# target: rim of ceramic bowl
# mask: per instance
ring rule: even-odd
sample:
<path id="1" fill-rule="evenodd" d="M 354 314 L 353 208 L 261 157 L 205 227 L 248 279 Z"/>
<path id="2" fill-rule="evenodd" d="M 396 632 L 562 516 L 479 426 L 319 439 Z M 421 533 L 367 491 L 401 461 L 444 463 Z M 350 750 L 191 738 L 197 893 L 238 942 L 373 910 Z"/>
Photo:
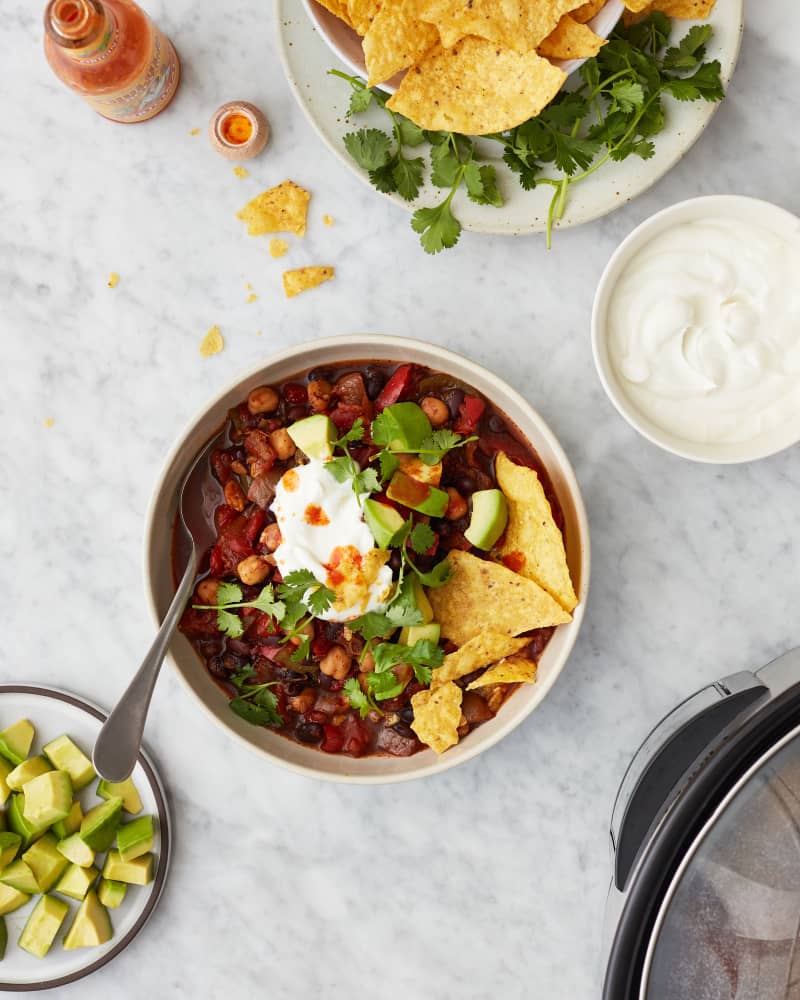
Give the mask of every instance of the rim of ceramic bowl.
<path id="1" fill-rule="evenodd" d="M 407 358 L 462 379 L 484 392 L 503 412 L 516 407 L 528 425 L 518 427 L 534 449 L 548 451 L 551 457 L 545 464 L 552 481 L 560 483 L 559 501 L 571 511 L 575 538 L 567 537 L 574 575 L 577 566 L 579 600 L 571 622 L 558 628 L 547 649 L 561 636 L 544 679 L 531 686 L 528 702 L 523 702 L 520 690 L 502 706 L 500 714 L 470 734 L 472 741 L 461 745 L 460 754 L 435 756 L 428 748 L 409 757 L 373 756 L 356 759 L 303 746 L 270 732 L 275 750 L 254 742 L 245 724 L 232 714 L 229 720 L 216 711 L 185 674 L 174 651 L 176 641 L 185 643 L 197 670 L 196 678 L 220 706 L 226 699 L 186 640 L 177 633 L 166 656 L 182 683 L 219 728 L 262 757 L 303 776 L 340 783 L 386 784 L 426 777 L 465 763 L 496 744 L 512 731 L 542 702 L 560 675 L 572 651 L 584 617 L 590 578 L 590 547 L 588 519 L 575 473 L 560 443 L 541 416 L 517 391 L 484 367 L 446 348 L 414 338 L 376 334 L 350 334 L 307 341 L 279 350 L 242 373 L 206 402 L 184 427 L 171 448 L 158 474 L 147 512 L 144 536 L 144 585 L 147 604 L 157 626 L 163 614 L 159 609 L 174 593 L 171 564 L 166 570 L 169 574 L 169 594 L 158 594 L 159 582 L 165 572 L 164 559 L 156 557 L 164 548 L 163 513 L 169 525 L 176 508 L 176 490 L 192 458 L 225 419 L 226 408 L 211 422 L 210 417 L 228 397 L 240 396 L 268 376 L 269 370 L 298 358 L 297 371 L 307 368 L 309 352 L 314 352 L 313 365 L 379 360 L 395 361 Z M 357 771 L 358 762 L 378 761 L 387 765 L 366 773 Z M 404 770 L 403 765 L 425 755 L 430 755 L 428 763 Z M 305 761 L 287 759 L 291 751 Z M 250 727 L 260 734 L 262 727 Z"/>
<path id="2" fill-rule="evenodd" d="M 675 224 L 704 216 L 736 218 L 753 223 L 800 247 L 800 217 L 774 203 L 747 196 L 734 194 L 702 196 L 681 201 L 661 210 L 646 219 L 629 233 L 612 254 L 601 276 L 594 299 L 591 322 L 592 351 L 598 376 L 607 396 L 617 411 L 633 429 L 652 443 L 675 456 L 701 463 L 721 465 L 740 464 L 764 459 L 788 449 L 800 441 L 800 432 L 767 432 L 747 442 L 732 444 L 705 444 L 688 440 L 661 428 L 641 413 L 622 387 L 617 373 L 609 357 L 607 319 L 608 306 L 617 283 L 634 254 L 644 245 Z"/>
<path id="3" fill-rule="evenodd" d="M 366 66 L 360 46 L 360 39 L 357 33 L 316 0 L 301 0 L 310 20 L 316 28 L 332 53 L 339 59 L 357 76 L 366 76 Z M 606 0 L 603 8 L 588 22 L 588 26 L 605 38 L 610 35 L 625 9 L 623 0 Z M 356 59 L 332 37 L 332 25 L 344 26 L 343 31 L 359 39 L 358 51 L 361 57 Z M 567 60 L 552 60 L 558 66 L 569 76 L 577 70 L 588 58 Z M 381 90 L 394 94 L 405 72 L 401 71 L 389 80 L 379 85 Z M 608 17 L 613 17 L 613 21 L 607 23 Z"/>

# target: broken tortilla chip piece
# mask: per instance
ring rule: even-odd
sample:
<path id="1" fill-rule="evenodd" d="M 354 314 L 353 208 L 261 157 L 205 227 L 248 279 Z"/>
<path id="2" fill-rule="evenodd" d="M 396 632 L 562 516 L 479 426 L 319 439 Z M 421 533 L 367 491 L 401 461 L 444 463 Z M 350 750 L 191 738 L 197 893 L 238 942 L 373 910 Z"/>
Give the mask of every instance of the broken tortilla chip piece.
<path id="1" fill-rule="evenodd" d="M 626 8 L 633 13 L 645 16 L 654 11 L 659 11 L 669 16 L 680 19 L 697 20 L 707 19 L 715 6 L 716 0 L 624 0 Z M 630 19 L 626 14 L 626 23 L 637 20 L 636 16 Z"/>
<path id="2" fill-rule="evenodd" d="M 461 718 L 462 689 L 450 681 L 435 690 L 422 690 L 413 695 L 411 699 L 414 715 L 411 727 L 421 741 L 439 754 L 458 742 L 458 728 Z"/>
<path id="3" fill-rule="evenodd" d="M 346 0 L 345 4 L 350 24 L 355 29 L 358 34 L 365 36 L 369 29 L 381 6 L 381 0 Z"/>
<path id="4" fill-rule="evenodd" d="M 318 0 L 319 3 L 327 10 L 350 27 L 354 27 L 349 14 L 348 3 L 344 0 Z"/>
<path id="5" fill-rule="evenodd" d="M 224 349 L 224 340 L 218 326 L 214 325 L 208 330 L 200 344 L 200 354 L 204 357 L 209 357 L 219 353 Z"/>
<path id="6" fill-rule="evenodd" d="M 497 457 L 495 470 L 498 483 L 508 503 L 509 518 L 502 545 L 496 552 L 504 564 L 537 584 L 550 594 L 565 610 L 571 612 L 577 603 L 566 557 L 563 535 L 554 521 L 551 508 L 537 474 L 534 469 L 516 465 L 502 451 Z"/>
<path id="7" fill-rule="evenodd" d="M 606 4 L 607 0 L 590 0 L 579 7 L 571 11 L 571 16 L 580 23 L 585 23 L 593 19 L 603 8 Z"/>
<path id="8" fill-rule="evenodd" d="M 452 48 L 465 36 L 476 36 L 490 41 L 496 45 L 523 53 L 533 50 L 554 30 L 561 17 L 581 4 L 581 0 L 550 0 L 546 2 L 527 0 L 416 0 L 418 14 L 422 20 L 435 24 L 444 48 Z"/>
<path id="9" fill-rule="evenodd" d="M 551 59 L 568 60 L 595 57 L 606 42 L 601 38 L 587 25 L 574 20 L 570 15 L 565 15 L 559 22 L 558 26 L 541 44 L 538 49 L 539 54 Z"/>
<path id="10" fill-rule="evenodd" d="M 363 48 L 368 74 L 368 86 L 372 87 L 381 84 L 402 70 L 419 62 L 424 55 L 438 40 L 439 36 L 435 27 L 422 21 L 414 14 L 415 0 L 400 0 L 400 3 L 387 3 L 382 6 L 372 21 L 363 40 Z"/>
<path id="11" fill-rule="evenodd" d="M 536 662 L 527 657 L 515 656 L 509 656 L 489 668 L 479 677 L 467 686 L 467 691 L 493 684 L 532 683 L 536 681 L 537 666 Z"/>
<path id="12" fill-rule="evenodd" d="M 484 39 L 468 36 L 450 50 L 437 45 L 406 75 L 397 91 L 387 103 L 387 107 L 408 117 L 421 128 L 437 131 L 452 131 L 475 135 L 498 132 L 509 129 L 538 114 L 557 94 L 567 76 L 564 72 L 533 51 L 525 54 L 503 49 Z"/>
<path id="13" fill-rule="evenodd" d="M 535 629 L 561 624 L 571 621 L 571 616 L 552 597 L 535 582 L 508 569 L 504 565 L 481 559 L 461 550 L 452 550 L 446 557 L 453 574 L 442 587 L 426 591 L 433 610 L 435 620 L 440 623 L 442 635 L 461 646 L 486 629 L 514 636 Z"/>
<path id="14" fill-rule="evenodd" d="M 283 284 L 286 297 L 292 297 L 332 279 L 335 273 L 334 268 L 330 266 L 309 266 L 296 269 L 288 270 L 283 273 Z"/>
<path id="15" fill-rule="evenodd" d="M 435 690 L 446 682 L 456 680 L 517 652 L 530 642 L 526 637 L 519 638 L 490 630 L 484 630 L 466 643 L 455 652 L 445 656 L 442 666 L 432 671 L 431 689 Z"/>
<path id="16" fill-rule="evenodd" d="M 247 224 L 249 235 L 254 236 L 279 232 L 289 232 L 301 236 L 305 234 L 307 210 L 311 194 L 290 179 L 254 197 L 236 216 Z"/>

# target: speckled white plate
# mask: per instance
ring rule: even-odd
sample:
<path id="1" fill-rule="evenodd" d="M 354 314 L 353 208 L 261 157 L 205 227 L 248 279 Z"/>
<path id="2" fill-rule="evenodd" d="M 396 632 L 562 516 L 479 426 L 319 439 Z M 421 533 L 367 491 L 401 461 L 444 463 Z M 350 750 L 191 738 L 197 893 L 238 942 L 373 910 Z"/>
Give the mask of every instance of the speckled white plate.
<path id="1" fill-rule="evenodd" d="M 341 139 L 346 132 L 364 126 L 387 127 L 384 113 L 374 109 L 349 121 L 346 117 L 350 89 L 346 82 L 328 75 L 329 68 L 349 69 L 333 55 L 299 0 L 274 0 L 280 51 L 287 79 L 303 111 L 324 142 L 361 181 L 371 187 L 366 173 L 348 156 Z M 668 126 L 657 138 L 655 156 L 646 162 L 632 156 L 621 163 L 609 163 L 571 190 L 566 210 L 558 227 L 569 227 L 588 222 L 614 211 L 648 189 L 675 165 L 699 137 L 719 105 L 703 101 L 686 103 L 667 98 Z M 547 184 L 526 193 L 500 158 L 498 143 L 482 142 L 481 149 L 496 166 L 506 204 L 500 209 L 470 203 L 462 190 L 454 198 L 454 210 L 464 229 L 488 234 L 515 235 L 545 231 L 552 188 Z M 743 27 L 743 0 L 719 0 L 711 19 L 715 31 L 706 58 L 720 60 L 723 82 L 727 88 L 738 58 Z M 426 182 L 415 202 L 405 202 L 397 194 L 383 195 L 409 211 L 439 202 L 442 192 Z M 692 22 L 676 22 L 676 33 L 680 38 Z"/>
<path id="2" fill-rule="evenodd" d="M 156 819 L 156 835 L 153 849 L 156 863 L 153 881 L 147 886 L 130 886 L 120 907 L 109 911 L 114 934 L 111 940 L 102 946 L 64 951 L 63 938 L 77 911 L 78 902 L 51 890 L 59 898 L 69 904 L 70 909 L 48 954 L 40 960 L 18 947 L 17 940 L 39 896 L 33 896 L 25 906 L 5 916 L 8 938 L 5 956 L 0 964 L 0 992 L 27 992 L 60 987 L 80 979 L 105 965 L 128 946 L 142 929 L 156 906 L 165 882 L 170 852 L 170 824 L 165 795 L 154 766 L 145 753 L 141 753 L 132 777 L 142 800 L 144 814 L 152 814 Z M 43 744 L 65 732 L 89 755 L 107 715 L 96 707 L 66 692 L 32 685 L 0 685 L 0 730 L 21 718 L 28 718 L 37 730 L 31 753 L 39 753 Z M 101 802 L 95 791 L 97 782 L 93 781 L 78 795 L 85 810 Z"/>

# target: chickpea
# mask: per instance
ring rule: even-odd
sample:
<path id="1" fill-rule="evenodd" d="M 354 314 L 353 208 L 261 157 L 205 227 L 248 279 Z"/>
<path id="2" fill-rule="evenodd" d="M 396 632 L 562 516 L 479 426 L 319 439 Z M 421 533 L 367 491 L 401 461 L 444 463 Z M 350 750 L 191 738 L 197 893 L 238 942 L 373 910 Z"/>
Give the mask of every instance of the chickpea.
<path id="1" fill-rule="evenodd" d="M 237 460 L 231 463 L 231 470 L 234 474 L 239 475 L 248 475 L 248 470 L 243 463 Z"/>
<path id="2" fill-rule="evenodd" d="M 327 409 L 329 405 L 332 388 L 331 384 L 325 379 L 317 379 L 309 382 L 307 389 L 309 402 L 312 408 L 316 412 L 321 412 Z"/>
<path id="3" fill-rule="evenodd" d="M 270 413 L 274 412 L 277 408 L 279 403 L 279 395 L 274 389 L 268 386 L 259 386 L 251 391 L 248 396 L 247 403 L 248 409 L 251 414 Z"/>
<path id="4" fill-rule="evenodd" d="M 260 536 L 259 541 L 262 546 L 270 551 L 274 551 L 282 542 L 282 538 L 279 526 L 275 523 L 271 523 L 264 528 Z"/>
<path id="5" fill-rule="evenodd" d="M 288 699 L 288 705 L 294 711 L 300 714 L 306 714 L 312 707 L 316 699 L 316 690 L 312 687 L 306 687 L 299 694 Z"/>
<path id="6" fill-rule="evenodd" d="M 217 595 L 219 584 L 219 580 L 212 578 L 206 578 L 199 583 L 196 589 L 197 603 L 208 605 L 213 605 L 217 603 Z"/>
<path id="7" fill-rule="evenodd" d="M 448 486 L 447 491 L 449 499 L 445 513 L 445 517 L 449 520 L 458 520 L 466 515 L 468 508 L 467 502 L 456 489 Z"/>
<path id="8" fill-rule="evenodd" d="M 270 444 L 279 460 L 285 460 L 295 454 L 296 447 L 289 434 L 285 428 L 280 428 L 271 432 L 269 436 Z"/>
<path id="9" fill-rule="evenodd" d="M 341 645 L 334 644 L 326 654 L 320 661 L 320 668 L 321 672 L 338 680 L 344 679 L 350 671 L 351 665 L 351 657 Z"/>
<path id="10" fill-rule="evenodd" d="M 256 555 L 252 555 L 239 562 L 237 566 L 237 574 L 242 582 L 247 585 L 256 585 L 264 581 L 271 572 L 272 568 L 271 564 L 260 556 Z"/>
<path id="11" fill-rule="evenodd" d="M 414 674 L 412 666 L 406 663 L 395 664 L 391 669 L 397 678 L 399 682 L 405 685 L 410 682 Z"/>
<path id="12" fill-rule="evenodd" d="M 375 663 L 373 655 L 371 651 L 368 650 L 360 664 L 359 669 L 362 674 L 366 674 L 374 671 L 375 667 Z"/>
<path id="13" fill-rule="evenodd" d="M 224 495 L 226 503 L 235 510 L 240 512 L 243 511 L 246 505 L 246 497 L 239 484 L 236 480 L 231 480 L 224 486 Z"/>
<path id="14" fill-rule="evenodd" d="M 420 406 L 434 428 L 440 427 L 446 423 L 450 417 L 449 407 L 441 400 L 432 396 L 427 396 L 421 400 Z"/>

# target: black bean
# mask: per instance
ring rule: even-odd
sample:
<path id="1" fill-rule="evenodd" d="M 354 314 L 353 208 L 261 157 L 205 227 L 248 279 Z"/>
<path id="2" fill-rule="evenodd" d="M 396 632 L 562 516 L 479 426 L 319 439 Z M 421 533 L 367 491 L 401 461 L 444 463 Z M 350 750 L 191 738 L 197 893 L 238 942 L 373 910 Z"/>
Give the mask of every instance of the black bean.
<path id="1" fill-rule="evenodd" d="M 414 717 L 414 710 L 411 705 L 407 705 L 399 711 L 399 715 L 402 722 L 409 724 L 413 721 Z"/>
<path id="2" fill-rule="evenodd" d="M 411 739 L 415 739 L 415 733 L 410 727 L 410 726 L 403 722 L 397 722 L 392 728 L 397 734 Z"/>
<path id="3" fill-rule="evenodd" d="M 446 403 L 450 412 L 451 419 L 457 419 L 459 412 L 459 408 L 464 398 L 464 392 L 460 389 L 452 389 L 445 392 L 442 397 L 444 402 Z"/>
<path id="4" fill-rule="evenodd" d="M 323 729 L 320 724 L 311 722 L 300 722 L 295 729 L 295 735 L 298 740 L 304 743 L 316 743 L 320 742 L 323 736 Z"/>
<path id="5" fill-rule="evenodd" d="M 402 558 L 398 549 L 393 550 L 388 563 L 389 566 L 393 572 L 399 571 L 402 562 Z"/>
<path id="6" fill-rule="evenodd" d="M 474 479 L 470 476 L 465 475 L 456 478 L 454 484 L 457 490 L 464 496 L 468 496 L 475 492 L 476 486 Z"/>
<path id="7" fill-rule="evenodd" d="M 306 680 L 293 680 L 295 681 L 284 682 L 283 687 L 287 697 L 293 697 L 299 695 L 307 685 Z"/>
<path id="8" fill-rule="evenodd" d="M 307 378 L 308 382 L 323 380 L 331 382 L 335 380 L 335 376 L 333 374 L 331 369 L 327 368 L 323 368 L 319 369 L 313 369 L 308 373 Z"/>
<path id="9" fill-rule="evenodd" d="M 500 433 L 506 430 L 505 422 L 501 417 L 494 413 L 489 419 L 488 424 L 489 430 L 495 433 Z"/>
<path id="10" fill-rule="evenodd" d="M 364 378 L 365 386 L 368 397 L 372 400 L 376 399 L 383 387 L 386 381 L 386 376 L 379 369 L 369 366 L 364 371 Z"/>
<path id="11" fill-rule="evenodd" d="M 298 404 L 290 407 L 286 413 L 286 418 L 289 423 L 292 423 L 304 418 L 308 412 L 307 406 Z"/>

